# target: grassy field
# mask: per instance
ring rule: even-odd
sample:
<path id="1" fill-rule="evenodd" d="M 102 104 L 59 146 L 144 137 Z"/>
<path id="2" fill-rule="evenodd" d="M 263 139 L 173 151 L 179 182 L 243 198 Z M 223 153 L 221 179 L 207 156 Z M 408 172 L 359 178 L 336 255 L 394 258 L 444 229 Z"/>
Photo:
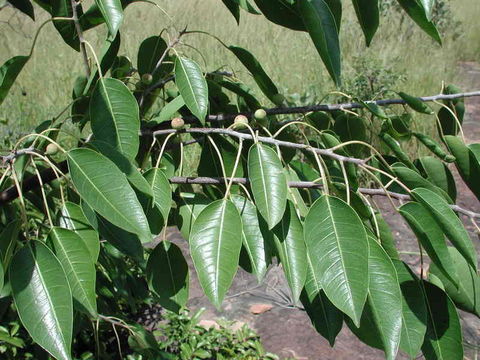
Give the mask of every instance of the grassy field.
<path id="1" fill-rule="evenodd" d="M 244 13 L 239 27 L 220 0 L 185 1 L 171 0 L 156 1 L 162 9 L 146 3 L 135 3 L 126 10 L 126 23 L 123 29 L 121 54 L 126 54 L 135 62 L 137 49 L 142 39 L 161 32 L 166 27 L 170 33 L 187 25 L 190 30 L 203 30 L 219 37 L 226 43 L 242 46 L 253 52 L 285 94 L 307 94 L 312 102 L 335 89 L 307 34 L 284 29 L 267 21 L 261 16 Z M 443 48 L 437 45 L 425 35 L 407 18 L 400 20 L 397 12 L 391 10 L 382 21 L 381 26 L 371 47 L 366 49 L 360 28 L 354 17 L 351 2 L 345 2 L 344 20 L 341 31 L 344 77 L 347 89 L 351 89 L 360 72 L 381 70 L 404 79 L 395 83 L 395 88 L 418 95 L 435 93 L 439 91 L 442 81 L 453 82 L 458 81 L 457 66 L 458 61 L 467 60 L 477 61 L 480 57 L 480 33 L 477 28 L 480 9 L 475 0 L 457 0 L 452 8 L 453 25 L 447 25 Z M 0 131 L 8 130 L 16 133 L 28 131 L 33 125 L 52 117 L 68 104 L 74 78 L 83 71 L 80 55 L 61 42 L 52 24 L 48 24 L 41 33 L 32 59 L 27 65 L 0 110 L 0 120 L 9 120 Z M 0 11 L 0 64 L 15 55 L 25 54 L 29 51 L 35 32 L 42 20 L 48 17 L 37 7 L 38 21 L 34 23 L 27 17 L 8 8 Z M 238 77 L 252 85 L 251 79 L 240 63 L 215 40 L 205 35 L 193 34 L 183 39 L 188 46 L 181 46 L 178 50 L 197 59 L 209 71 L 222 67 L 235 72 Z M 106 30 L 103 26 L 87 33 L 87 38 L 99 53 Z"/>

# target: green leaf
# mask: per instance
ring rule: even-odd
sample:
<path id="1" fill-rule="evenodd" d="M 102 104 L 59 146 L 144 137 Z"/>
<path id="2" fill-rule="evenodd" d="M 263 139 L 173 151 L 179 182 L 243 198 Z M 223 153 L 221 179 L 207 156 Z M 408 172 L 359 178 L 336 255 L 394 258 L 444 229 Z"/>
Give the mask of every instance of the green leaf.
<path id="1" fill-rule="evenodd" d="M 449 100 L 445 100 L 444 103 L 447 107 L 443 107 L 438 111 L 438 115 L 440 126 L 437 126 L 441 139 L 445 135 L 457 135 L 463 123 L 465 112 L 465 101 L 462 97 L 457 99 Z M 463 92 L 459 88 L 453 85 L 449 85 L 444 88 L 442 94 L 453 94 Z"/>
<path id="2" fill-rule="evenodd" d="M 378 28 L 379 24 L 380 17 L 379 10 L 379 0 L 352 0 L 355 9 L 356 15 L 364 34 L 367 46 L 369 46 Z"/>
<path id="3" fill-rule="evenodd" d="M 154 203 L 160 211 L 165 221 L 168 220 L 169 215 L 172 203 L 172 190 L 169 182 L 165 174 L 161 169 L 157 168 L 151 168 L 143 175 L 151 187 L 154 196 L 153 199 Z"/>
<path id="4" fill-rule="evenodd" d="M 319 294 L 312 299 L 308 299 L 304 290 L 301 296 L 302 303 L 316 331 L 328 340 L 331 346 L 333 347 L 335 340 L 343 325 L 343 315 L 329 300 L 325 295 L 323 291 L 320 291 Z"/>
<path id="5" fill-rule="evenodd" d="M 259 221 L 257 210 L 253 203 L 240 195 L 232 195 L 231 200 L 237 208 L 238 211 L 242 219 L 242 238 L 244 247 L 248 255 L 253 271 L 259 283 L 263 280 L 267 270 L 269 262 L 268 246 L 263 234 L 267 234 L 268 232 L 264 222 Z"/>
<path id="6" fill-rule="evenodd" d="M 168 310 L 178 313 L 186 304 L 188 300 L 189 286 L 189 276 L 188 265 L 179 247 L 171 242 L 163 241 L 158 244 L 150 255 L 147 264 L 146 273 L 147 279 L 150 289 L 158 295 L 160 305 Z"/>
<path id="7" fill-rule="evenodd" d="M 299 13 L 294 5 L 290 1 L 278 0 L 254 0 L 256 4 L 260 10 L 268 20 L 276 24 L 289 28 L 293 30 L 304 31 L 306 30 Z"/>
<path id="8" fill-rule="evenodd" d="M 53 244 L 56 255 L 64 270 L 71 289 L 73 298 L 79 306 L 79 309 L 94 319 L 98 317 L 96 301 L 95 285 L 96 281 L 95 268 L 88 248 L 79 236 L 71 230 L 55 227 L 51 229 L 48 237 Z"/>
<path id="9" fill-rule="evenodd" d="M 137 154 L 139 146 L 139 135 L 140 125 L 138 104 L 135 98 L 125 84 L 119 80 L 110 78 L 103 78 L 98 81 L 91 97 L 90 104 L 90 114 L 92 130 L 94 137 L 98 140 L 104 141 L 110 145 L 130 159 L 134 159 Z"/>
<path id="10" fill-rule="evenodd" d="M 475 249 L 470 238 L 461 221 L 450 207 L 446 201 L 430 190 L 422 188 L 419 188 L 412 191 L 413 197 L 427 208 L 440 227 L 452 243 L 475 269 L 477 268 L 477 257 Z"/>
<path id="11" fill-rule="evenodd" d="M 127 231 L 137 234 L 143 242 L 150 242 L 151 238 L 148 223 L 142 208 L 134 192 L 123 173 L 110 160 L 90 149 L 74 149 L 68 152 L 67 159 L 72 181 L 81 197 L 94 210 L 113 224 Z"/>
<path id="12" fill-rule="evenodd" d="M 334 17 L 327 3 L 323 0 L 305 0 L 297 2 L 297 7 L 300 14 L 314 44 L 334 82 L 339 86 L 341 82 L 341 66 L 340 47 L 338 35 L 338 28 Z"/>
<path id="13" fill-rule="evenodd" d="M 139 49 L 137 59 L 137 66 L 139 75 L 141 76 L 148 73 L 153 75 L 153 72 L 159 60 L 161 59 L 168 47 L 168 46 L 164 39 L 160 36 L 152 36 L 142 41 Z"/>
<path id="14" fill-rule="evenodd" d="M 302 290 L 305 284 L 307 273 L 307 265 L 306 248 L 303 233 L 303 227 L 297 214 L 295 207 L 292 202 L 288 201 L 287 208 L 283 217 L 279 224 L 273 229 L 274 235 L 274 240 L 278 255 L 284 271 L 287 281 L 292 292 L 292 299 L 295 304 L 298 301 Z"/>
<path id="15" fill-rule="evenodd" d="M 264 70 L 261 65 L 252 53 L 243 48 L 235 46 L 229 46 L 228 48 L 240 61 L 247 69 L 252 75 L 255 81 L 261 90 L 272 102 L 276 103 L 275 95 L 279 93 L 278 89 L 271 79 Z"/>
<path id="16" fill-rule="evenodd" d="M 227 200 L 217 200 L 208 205 L 198 216 L 193 224 L 189 242 L 192 259 L 201 285 L 205 293 L 212 303 L 218 308 L 220 308 L 222 301 L 232 282 L 238 266 L 242 240 L 240 235 L 242 231 L 242 220 L 234 204 Z"/>
<path id="17" fill-rule="evenodd" d="M 441 269 L 442 273 L 455 283 L 458 283 L 458 278 L 455 264 L 450 256 L 443 232 L 433 217 L 427 209 L 419 203 L 410 202 L 401 206 L 399 209 L 400 214 L 404 217 L 434 264 L 436 264 Z"/>
<path id="18" fill-rule="evenodd" d="M 391 259 L 399 259 L 399 255 L 397 250 L 395 246 L 395 240 L 392 232 L 389 226 L 383 217 L 380 213 L 376 213 L 375 215 L 376 227 L 374 222 L 372 221 L 375 231 L 378 225 L 379 237 L 380 243 Z"/>
<path id="19" fill-rule="evenodd" d="M 75 27 L 75 23 L 70 20 L 52 20 L 55 27 L 60 34 L 66 44 L 67 44 L 75 50 L 78 51 L 80 50 L 80 41 Z M 72 2 L 71 0 L 51 0 L 51 14 L 53 18 L 61 17 L 64 18 L 72 18 L 73 15 Z M 82 7 L 80 4 L 77 8 L 77 13 L 80 17 L 83 13 Z"/>
<path id="20" fill-rule="evenodd" d="M 429 19 L 429 15 L 426 11 L 424 7 L 416 0 L 397 0 L 398 2 L 409 16 L 413 19 L 416 24 L 426 33 L 441 45 L 442 43 L 441 37 L 434 23 Z"/>
<path id="21" fill-rule="evenodd" d="M 152 119 L 152 121 L 159 123 L 161 123 L 165 121 L 171 120 L 178 111 L 184 106 L 185 106 L 185 101 L 184 101 L 182 96 L 180 95 L 174 99 L 163 107 L 158 116 Z"/>
<path id="22" fill-rule="evenodd" d="M 73 324 L 73 308 L 71 291 L 64 271 L 60 263 L 52 252 L 41 241 L 31 241 L 15 254 L 9 271 L 13 297 L 21 322 L 35 342 L 42 347 L 58 360 L 70 360 Z"/>
<path id="23" fill-rule="evenodd" d="M 427 180 L 447 193 L 452 200 L 455 201 L 457 196 L 456 184 L 453 176 L 447 165 L 440 160 L 434 157 L 429 156 L 425 156 L 418 159 L 418 163 L 415 164 L 422 174 Z"/>
<path id="24" fill-rule="evenodd" d="M 448 249 L 451 257 L 456 266 L 459 281 L 453 283 L 436 264 L 431 264 L 429 268 L 429 276 L 434 275 L 440 280 L 444 287 L 446 292 L 455 303 L 458 308 L 475 314 L 480 317 L 480 280 L 478 275 L 475 271 L 465 260 L 459 252 L 455 248 L 449 247 Z"/>
<path id="25" fill-rule="evenodd" d="M 188 240 L 190 237 L 192 227 L 195 221 L 202 210 L 211 202 L 205 195 L 197 193 L 180 193 L 179 199 L 177 202 L 178 209 L 177 219 L 176 223 L 182 234 L 183 238 Z"/>
<path id="26" fill-rule="evenodd" d="M 441 189 L 437 187 L 430 182 L 426 179 L 422 177 L 419 173 L 406 167 L 403 163 L 394 163 L 391 168 L 394 175 L 406 186 L 410 189 L 423 188 L 427 189 L 437 194 L 450 203 L 453 202 L 448 195 Z"/>
<path id="27" fill-rule="evenodd" d="M 240 8 L 238 3 L 234 0 L 221 0 L 228 9 L 235 19 L 238 25 L 240 24 Z"/>
<path id="28" fill-rule="evenodd" d="M 360 327 L 355 327 L 349 319 L 347 323 L 352 331 L 358 338 L 370 346 L 385 350 L 386 359 L 394 359 L 398 350 L 401 335 L 402 323 L 402 298 L 395 267 L 388 256 L 374 238 L 369 237 L 370 250 L 369 259 L 369 270 L 370 282 L 367 302 L 361 318 Z"/>
<path id="29" fill-rule="evenodd" d="M 143 249 L 141 241 L 138 236 L 130 232 L 128 232 L 112 224 L 105 219 L 98 215 L 97 214 L 98 230 L 102 238 L 106 240 L 114 247 L 123 253 L 138 261 L 143 260 Z"/>
<path id="30" fill-rule="evenodd" d="M 8 269 L 12 256 L 16 246 L 19 234 L 21 221 L 19 220 L 13 220 L 5 226 L 0 235 L 0 261 L 4 266 L 5 269 Z"/>
<path id="31" fill-rule="evenodd" d="M 420 113 L 427 114 L 429 115 L 434 114 L 433 110 L 426 103 L 422 101 L 418 98 L 407 94 L 403 92 L 398 92 L 398 94 L 407 104 L 410 107 L 414 110 Z"/>
<path id="32" fill-rule="evenodd" d="M 182 96 L 188 109 L 199 119 L 202 124 L 204 124 L 208 109 L 208 86 L 201 70 L 198 64 L 192 60 L 180 57 L 177 57 L 175 64 L 175 81 L 181 96 Z"/>
<path id="33" fill-rule="evenodd" d="M 0 263 L 0 294 L 3 289 L 4 283 L 5 272 L 4 271 L 4 265 L 3 267 L 1 260 Z"/>
<path id="34" fill-rule="evenodd" d="M 91 226 L 83 212 L 82 208 L 78 205 L 71 202 L 66 202 L 60 209 L 58 216 L 58 224 L 60 227 L 74 231 L 83 241 L 90 253 L 93 263 L 96 263 L 100 252 L 100 246 L 99 237 L 96 231 Z"/>
<path id="35" fill-rule="evenodd" d="M 344 114 L 346 115 L 341 115 L 335 119 L 333 130 L 340 138 L 341 142 L 358 141 L 368 142 L 367 131 L 365 121 L 361 118 L 357 116 L 352 116 L 348 114 Z M 365 148 L 363 145 L 357 144 L 346 146 L 347 151 L 351 154 L 355 156 L 359 156 Z"/>
<path id="36" fill-rule="evenodd" d="M 30 57 L 28 56 L 15 56 L 6 61 L 0 68 L 0 105 L 2 104 L 14 82 L 17 77 Z"/>
<path id="37" fill-rule="evenodd" d="M 372 101 L 366 101 L 358 100 L 361 105 L 370 112 L 374 115 L 382 119 L 389 119 L 389 118 L 381 107 L 374 102 Z"/>
<path id="38" fill-rule="evenodd" d="M 124 154 L 120 152 L 109 144 L 104 141 L 97 140 L 93 140 L 88 143 L 89 146 L 96 150 L 100 153 L 105 156 L 115 164 L 118 168 L 126 177 L 132 186 L 148 197 L 153 197 L 153 193 L 150 185 L 145 179 L 140 172 Z"/>
<path id="39" fill-rule="evenodd" d="M 123 9 L 122 4 L 120 0 L 95 0 L 95 4 L 97 5 L 108 28 L 109 32 L 112 37 L 116 36 L 118 30 L 123 20 Z"/>
<path id="40" fill-rule="evenodd" d="M 422 346 L 422 350 L 426 360 L 459 360 L 463 359 L 462 335 L 460 321 L 455 306 L 448 296 L 439 288 L 427 282 L 423 282 L 424 295 L 426 300 L 428 316 L 427 330 L 424 342 Z"/>
<path id="41" fill-rule="evenodd" d="M 248 173 L 255 202 L 260 213 L 267 222 L 270 230 L 282 219 L 286 207 L 288 188 L 286 179 L 281 162 L 276 152 L 267 146 L 257 143 L 250 148 L 248 158 Z"/>
<path id="42" fill-rule="evenodd" d="M 461 139 L 455 136 L 447 135 L 443 138 L 449 150 L 456 159 L 455 164 L 462 178 L 470 189 L 479 200 L 480 198 L 480 183 L 478 180 L 480 177 L 480 163 L 471 149 L 465 145 Z"/>
<path id="43" fill-rule="evenodd" d="M 32 3 L 28 0 L 9 0 L 8 2 L 12 5 L 17 9 L 19 10 L 30 17 L 31 19 L 35 21 L 34 10 Z"/>
<path id="44" fill-rule="evenodd" d="M 310 258 L 314 260 L 313 267 L 315 275 L 319 278 L 326 295 L 333 304 L 351 318 L 358 327 L 360 321 L 360 317 L 366 300 L 369 281 L 368 256 L 368 245 L 367 234 L 359 217 L 351 207 L 343 201 L 334 197 L 323 195 L 312 206 L 305 220 L 304 229 L 305 240 Z"/>
<path id="45" fill-rule="evenodd" d="M 421 348 L 426 331 L 427 315 L 427 311 L 419 280 L 410 270 L 407 265 L 399 260 L 392 260 L 396 270 L 402 294 L 402 331 L 400 345 L 400 349 L 407 353 L 411 358 L 415 358 Z"/>

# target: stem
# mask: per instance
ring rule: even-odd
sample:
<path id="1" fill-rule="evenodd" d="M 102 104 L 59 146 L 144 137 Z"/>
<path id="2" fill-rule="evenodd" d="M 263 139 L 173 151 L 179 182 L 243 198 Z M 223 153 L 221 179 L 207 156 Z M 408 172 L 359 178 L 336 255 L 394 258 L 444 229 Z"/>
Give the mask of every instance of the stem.
<path id="1" fill-rule="evenodd" d="M 81 28 L 78 16 L 77 7 L 81 4 L 75 0 L 71 0 L 72 12 L 72 17 L 80 44 L 80 51 L 82 55 L 84 67 L 86 72 L 87 78 L 91 77 L 90 76 L 90 68 L 89 64 L 88 57 L 85 45 L 85 40 L 84 40 L 82 28 Z"/>

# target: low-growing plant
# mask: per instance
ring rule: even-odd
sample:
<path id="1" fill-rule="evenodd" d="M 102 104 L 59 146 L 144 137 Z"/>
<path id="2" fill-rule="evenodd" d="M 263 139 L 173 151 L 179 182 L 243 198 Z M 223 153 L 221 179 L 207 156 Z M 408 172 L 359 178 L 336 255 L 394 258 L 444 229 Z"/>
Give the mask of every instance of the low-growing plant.
<path id="1" fill-rule="evenodd" d="M 66 44 L 79 52 L 83 71 L 72 88 L 71 101 L 62 112 L 19 139 L 7 139 L 0 181 L 0 229 L 1 349 L 7 357 L 74 359 L 163 359 L 174 353 L 182 358 L 235 358 L 234 349 L 253 357 L 265 356 L 256 336 L 246 329 L 239 332 L 201 330 L 181 312 L 189 299 L 190 268 L 181 247 L 166 239 L 166 226 L 176 226 L 188 242 L 189 251 L 201 288 L 219 310 L 240 265 L 261 283 L 271 265 L 281 263 L 293 303 L 304 308 L 316 330 L 333 345 L 344 324 L 365 344 L 383 350 L 387 359 L 394 359 L 400 350 L 412 359 L 422 352 L 426 359 L 463 359 L 463 339 L 457 308 L 480 316 L 477 252 L 462 219 L 469 220 L 478 232 L 479 214 L 456 204 L 457 188 L 450 168 L 454 166 L 475 197 L 480 198 L 480 145 L 466 143 L 461 129 L 465 111 L 464 96 L 478 96 L 479 92 L 463 93 L 452 85 L 444 86 L 441 94 L 421 98 L 390 88 L 391 99 L 364 99 L 369 94 L 375 97 L 389 79 L 382 77 L 365 94 L 325 93 L 332 103 L 292 106 L 299 98 L 283 95 L 254 55 L 244 48 L 226 44 L 215 35 L 172 26 L 140 42 L 136 60 L 122 55 L 120 31 L 125 10 L 132 1 L 97 0 L 88 10 L 83 2 L 34 0 L 51 18 L 41 25 L 28 54 L 14 56 L 0 67 L 0 105 L 25 64 L 32 58 L 41 29 L 52 24 Z M 342 2 L 329 0 L 255 0 L 256 8 L 250 1 L 222 0 L 238 22 L 241 9 L 292 30 L 307 32 L 338 89 L 342 81 L 339 30 L 342 23 Z M 270 104 L 264 104 L 237 74 L 198 63 L 181 52 L 192 34 L 212 37 L 243 65 Z M 401 260 L 393 235 L 375 198 L 385 196 L 418 238 L 419 274 Z M 433 40 L 441 44 L 441 37 L 432 19 L 434 0 L 397 0 L 403 9 Z M 367 45 L 371 43 L 381 18 L 378 1 L 352 1 Z M 164 338 L 160 341 L 139 321 L 145 308 L 159 306 L 180 315 L 159 331 Z M 84 37 L 84 31 L 106 24 L 105 44 L 99 52 Z M 438 130 L 438 140 L 420 131 L 412 119 L 419 113 Z M 33 19 L 37 10 L 29 0 L 10 4 Z M 409 155 L 404 150 L 408 145 L 424 149 Z M 196 150 L 199 159 L 185 161 Z"/>

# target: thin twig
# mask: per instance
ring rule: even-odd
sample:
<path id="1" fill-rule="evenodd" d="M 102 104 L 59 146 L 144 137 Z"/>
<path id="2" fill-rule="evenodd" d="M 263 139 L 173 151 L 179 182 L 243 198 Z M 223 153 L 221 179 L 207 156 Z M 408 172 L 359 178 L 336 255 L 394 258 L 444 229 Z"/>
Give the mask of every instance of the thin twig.
<path id="1" fill-rule="evenodd" d="M 80 2 L 78 2 L 75 0 L 71 0 L 72 12 L 72 17 L 79 40 L 80 46 L 80 51 L 82 55 L 84 67 L 86 72 L 87 78 L 91 77 L 90 76 L 90 68 L 88 59 L 88 55 L 86 50 L 84 37 L 83 36 L 83 32 L 80 23 L 77 10 L 77 6 L 80 6 Z"/>

